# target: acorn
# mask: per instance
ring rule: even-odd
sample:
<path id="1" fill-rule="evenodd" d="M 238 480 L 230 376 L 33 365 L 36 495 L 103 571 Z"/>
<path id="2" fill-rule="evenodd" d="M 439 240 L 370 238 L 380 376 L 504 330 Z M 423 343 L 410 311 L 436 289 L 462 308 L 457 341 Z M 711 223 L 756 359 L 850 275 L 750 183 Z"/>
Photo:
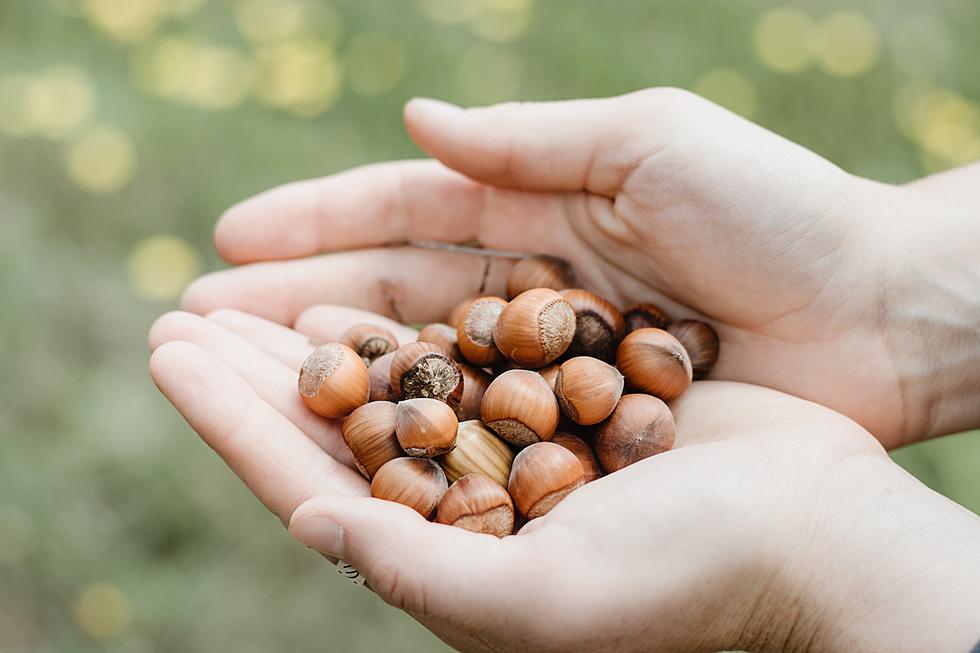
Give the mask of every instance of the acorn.
<path id="1" fill-rule="evenodd" d="M 535 519 L 547 513 L 567 495 L 585 483 L 585 472 L 578 458 L 569 450 L 557 444 L 549 442 L 540 442 L 531 445 L 520 451 L 515 458 L 508 485 L 508 490 L 518 509 L 528 520 Z"/>
<path id="2" fill-rule="evenodd" d="M 579 356 L 563 362 L 556 376 L 554 391 L 563 413 L 570 419 L 578 424 L 585 425 L 597 424 L 607 418 L 614 410 L 622 394 L 624 385 L 624 377 L 616 368 L 598 359 L 585 356 Z"/>
<path id="3" fill-rule="evenodd" d="M 443 496 L 438 506 L 435 522 L 456 526 L 474 532 L 503 537 L 512 533 L 514 528 L 514 506 L 508 491 L 498 483 L 484 476 L 477 474 L 470 474 L 462 477 L 452 484 Z"/>
<path id="4" fill-rule="evenodd" d="M 457 430 L 456 446 L 453 450 L 439 458 L 439 461 L 451 483 L 468 474 L 478 473 L 494 480 L 506 488 L 514 455 L 509 446 L 479 420 L 467 420 L 459 423 Z"/>
<path id="5" fill-rule="evenodd" d="M 459 349 L 466 360 L 477 366 L 490 366 L 502 360 L 501 354 L 494 342 L 493 334 L 499 315 L 507 305 L 506 301 L 498 297 L 488 296 L 475 299 L 464 309 L 458 323 L 456 337 Z"/>
<path id="6" fill-rule="evenodd" d="M 665 403 L 656 397 L 640 394 L 624 395 L 608 420 L 597 429 L 593 447 L 600 464 L 607 473 L 611 473 L 645 458 L 670 450 L 673 446 L 676 430 L 673 415 Z"/>
<path id="7" fill-rule="evenodd" d="M 493 334 L 494 342 L 502 354 L 522 367 L 537 369 L 547 365 L 564 353 L 574 338 L 576 317 L 574 311 L 568 301 L 554 290 L 538 288 L 524 292 L 512 300 L 499 315 Z"/>
<path id="8" fill-rule="evenodd" d="M 440 346 L 449 357 L 457 361 L 465 360 L 462 355 L 457 343 L 457 338 L 456 329 L 446 324 L 440 323 L 429 323 L 419 331 L 417 340 L 420 342 L 427 342 Z"/>
<path id="9" fill-rule="evenodd" d="M 360 406 L 344 419 L 342 426 L 342 437 L 352 454 L 356 467 L 369 481 L 381 466 L 390 460 L 400 457 L 404 455 L 395 433 L 395 404 L 387 401 L 376 401 Z"/>
<path id="10" fill-rule="evenodd" d="M 427 458 L 402 457 L 392 460 L 384 464 L 376 473 L 371 483 L 371 497 L 397 502 L 414 509 L 427 519 L 431 518 L 448 487 L 448 482 L 443 471 L 436 462 Z"/>
<path id="11" fill-rule="evenodd" d="M 434 398 L 447 403 L 454 409 L 459 406 L 463 393 L 464 378 L 458 364 L 445 354 L 441 347 L 432 343 L 412 342 L 402 346 L 396 351 L 391 363 L 390 376 L 390 384 L 395 395 L 401 399 L 426 398 Z"/>
<path id="12" fill-rule="evenodd" d="M 615 355 L 616 347 L 624 335 L 625 329 L 623 314 L 612 304 L 598 295 L 582 289 L 566 289 L 559 292 L 570 303 L 576 315 L 576 324 L 575 335 L 565 354 L 572 356 L 590 356 L 605 361 L 612 361 Z"/>
<path id="13" fill-rule="evenodd" d="M 557 444 L 571 451 L 579 460 L 582 465 L 585 472 L 585 482 L 587 483 L 602 477 L 602 471 L 594 453 L 591 447 L 581 438 L 573 434 L 559 430 L 552 438 L 550 442 Z"/>
<path id="14" fill-rule="evenodd" d="M 417 398 L 400 401 L 395 408 L 395 430 L 398 441 L 404 451 L 411 456 L 432 457 L 450 452 L 455 446 L 458 422 L 455 413 L 446 403 L 433 398 Z"/>
<path id="15" fill-rule="evenodd" d="M 520 260 L 514 267 L 509 276 L 507 284 L 507 297 L 513 299 L 525 291 L 537 288 L 548 288 L 556 290 L 573 287 L 575 283 L 575 277 L 571 267 L 567 262 L 560 258 L 544 255 L 534 255 Z"/>
<path id="16" fill-rule="evenodd" d="M 538 373 L 528 370 L 509 370 L 492 381 L 484 396 L 481 409 L 482 421 L 503 439 L 515 445 L 522 446 L 551 438 L 558 426 L 559 410 L 556 398 L 544 379 Z"/>
<path id="17" fill-rule="evenodd" d="M 395 401 L 395 396 L 390 384 L 390 374 L 391 364 L 396 352 L 392 351 L 385 354 L 377 358 L 369 365 L 368 370 L 370 389 L 369 401 L 373 402 L 378 401 Z"/>
<path id="18" fill-rule="evenodd" d="M 689 387 L 693 377 L 691 361 L 685 348 L 676 338 L 666 331 L 654 328 L 641 328 L 627 335 L 620 344 L 617 350 L 616 365 L 624 376 L 630 387 L 655 396 L 667 401 L 677 397 Z"/>
<path id="19" fill-rule="evenodd" d="M 686 349 L 691 360 L 694 380 L 702 379 L 706 377 L 716 362 L 719 354 L 719 339 L 717 333 L 713 327 L 703 321 L 691 320 L 682 320 L 671 324 L 668 330 Z"/>
<path id="20" fill-rule="evenodd" d="M 341 338 L 341 342 L 349 346 L 361 356 L 365 364 L 369 366 L 377 358 L 389 352 L 395 351 L 398 347 L 398 341 L 395 335 L 389 330 L 379 325 L 367 323 L 361 323 L 348 328 Z"/>
<path id="21" fill-rule="evenodd" d="M 628 334 L 638 329 L 645 328 L 654 328 L 665 329 L 671 324 L 671 320 L 667 314 L 659 307 L 650 303 L 637 303 L 627 307 L 623 313 L 625 325 L 625 333 Z"/>
<path id="22" fill-rule="evenodd" d="M 319 347 L 310 354 L 304 362 L 299 377 L 298 385 L 299 393 L 306 406 L 321 416 L 335 418 L 346 416 L 359 406 L 368 402 L 370 385 L 366 366 L 358 354 L 348 346 L 338 343 L 329 343 Z"/>

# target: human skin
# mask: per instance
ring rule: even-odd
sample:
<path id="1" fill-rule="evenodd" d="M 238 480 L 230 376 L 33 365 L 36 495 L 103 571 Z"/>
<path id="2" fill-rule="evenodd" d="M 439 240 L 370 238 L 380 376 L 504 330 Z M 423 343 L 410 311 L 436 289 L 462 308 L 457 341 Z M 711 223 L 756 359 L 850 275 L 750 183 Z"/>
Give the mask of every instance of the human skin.
<path id="1" fill-rule="evenodd" d="M 232 306 L 292 325 L 312 305 L 333 302 L 373 310 L 409 323 L 442 320 L 456 302 L 476 292 L 502 294 L 510 260 L 397 245 L 416 239 L 454 243 L 476 240 L 490 248 L 552 254 L 570 260 L 584 286 L 621 305 L 643 300 L 661 304 L 676 317 L 706 318 L 720 333 L 722 355 L 709 378 L 747 382 L 780 390 L 842 411 L 874 434 L 886 448 L 980 425 L 976 388 L 980 383 L 980 199 L 978 167 L 904 186 L 887 185 L 850 175 L 817 155 L 685 91 L 657 88 L 610 99 L 501 105 L 467 110 L 430 100 L 412 100 L 404 113 L 410 135 L 435 160 L 385 163 L 277 188 L 231 208 L 214 232 L 217 250 L 229 262 L 244 265 L 202 277 L 185 292 L 183 307 L 199 314 Z"/>
<path id="2" fill-rule="evenodd" d="M 725 649 L 796 651 L 968 651 L 980 630 L 974 599 L 980 591 L 980 518 L 920 484 L 888 459 L 881 445 L 857 424 L 833 411 L 772 390 L 731 382 L 699 381 L 671 405 L 677 421 L 676 448 L 577 489 L 549 514 L 526 525 L 517 536 L 500 539 L 428 522 L 407 507 L 366 497 L 367 483 L 344 462 L 338 422 L 325 420 L 307 410 L 295 393 L 296 372 L 316 340 L 334 340 L 354 322 L 381 322 L 406 342 L 413 331 L 350 308 L 320 307 L 308 313 L 298 332 L 234 310 L 220 310 L 205 318 L 180 311 L 163 316 L 150 331 L 151 371 L 157 384 L 200 435 L 298 539 L 326 555 L 344 558 L 358 568 L 382 599 L 408 612 L 444 640 L 463 651 L 711 651 Z"/>

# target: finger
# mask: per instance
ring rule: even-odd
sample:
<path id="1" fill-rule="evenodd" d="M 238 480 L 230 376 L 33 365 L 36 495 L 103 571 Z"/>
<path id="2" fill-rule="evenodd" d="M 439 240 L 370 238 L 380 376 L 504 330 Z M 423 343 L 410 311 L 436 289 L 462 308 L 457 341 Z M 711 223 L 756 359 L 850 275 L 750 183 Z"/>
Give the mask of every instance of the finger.
<path id="1" fill-rule="evenodd" d="M 195 281 L 182 297 L 182 309 L 203 315 L 218 308 L 235 308 L 285 324 L 292 324 L 303 310 L 316 304 L 342 304 L 379 313 L 402 323 L 429 322 L 445 319 L 452 307 L 466 297 L 477 293 L 498 294 L 504 292 L 507 274 L 514 264 L 510 259 L 407 247 L 336 253 L 304 260 L 258 263 L 209 274 Z"/>
<path id="2" fill-rule="evenodd" d="M 296 330 L 322 342 L 339 341 L 347 329 L 358 324 L 372 324 L 386 328 L 396 336 L 400 345 L 417 340 L 418 331 L 387 318 L 368 311 L 337 305 L 316 305 L 301 313 L 294 324 Z"/>
<path id="3" fill-rule="evenodd" d="M 572 191 L 584 190 L 607 196 L 616 195 L 627 177 L 645 157 L 655 154 L 658 144 L 648 135 L 651 122 L 660 130 L 683 101 L 694 102 L 691 95 L 675 89 L 651 89 L 615 98 L 537 103 L 508 103 L 487 107 L 464 109 L 439 101 L 415 98 L 405 106 L 405 122 L 410 135 L 422 149 L 448 166 L 474 179 L 498 186 L 533 190 Z"/>
<path id="4" fill-rule="evenodd" d="M 150 370 L 155 383 L 203 439 L 245 483 L 258 499 L 282 520 L 286 521 L 298 505 L 313 497 L 329 495 L 362 496 L 368 493 L 368 483 L 353 470 L 335 461 L 260 397 L 247 383 L 213 355 L 191 343 L 175 341 L 159 346 L 150 357 Z"/>
<path id="5" fill-rule="evenodd" d="M 183 341 L 192 343 L 211 353 L 252 387 L 257 395 L 296 426 L 330 456 L 342 464 L 350 466 L 354 460 L 340 435 L 339 422 L 323 418 L 309 410 L 300 398 L 297 389 L 297 373 L 238 335 L 211 321 L 190 313 L 175 311 L 166 314 L 156 321 L 150 331 L 150 347 L 154 350 L 168 342 Z"/>
<path id="6" fill-rule="evenodd" d="M 296 331 L 279 323 L 235 309 L 221 308 L 207 313 L 207 319 L 241 336 L 292 370 L 299 371 L 307 357 L 315 350 L 317 343 L 312 341 L 308 335 Z"/>

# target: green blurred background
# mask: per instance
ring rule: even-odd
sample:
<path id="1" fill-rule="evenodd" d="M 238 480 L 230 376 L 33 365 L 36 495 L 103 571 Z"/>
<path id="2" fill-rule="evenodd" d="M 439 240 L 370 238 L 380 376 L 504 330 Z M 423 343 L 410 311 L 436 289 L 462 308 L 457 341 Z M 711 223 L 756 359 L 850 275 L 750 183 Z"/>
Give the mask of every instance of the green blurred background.
<path id="1" fill-rule="evenodd" d="M 349 586 L 316 556 L 296 544 L 192 433 L 147 379 L 145 334 L 154 317 L 174 306 L 182 286 L 199 272 L 220 266 L 210 247 L 211 225 L 225 206 L 272 185 L 384 159 L 419 156 L 400 126 L 400 106 L 412 95 L 428 95 L 467 104 L 616 94 L 656 84 L 692 88 L 862 175 L 899 183 L 980 157 L 980 4 L 969 0 L 920 3 L 815 1 L 790 5 L 759 1 L 722 1 L 417 0 L 394 2 L 283 0 L 1 0 L 0 22 L 0 446 L 0 651 L 424 651 L 444 648 L 412 620 Z M 923 482 L 980 512 L 980 434 L 974 432 L 909 448 L 894 455 Z"/>

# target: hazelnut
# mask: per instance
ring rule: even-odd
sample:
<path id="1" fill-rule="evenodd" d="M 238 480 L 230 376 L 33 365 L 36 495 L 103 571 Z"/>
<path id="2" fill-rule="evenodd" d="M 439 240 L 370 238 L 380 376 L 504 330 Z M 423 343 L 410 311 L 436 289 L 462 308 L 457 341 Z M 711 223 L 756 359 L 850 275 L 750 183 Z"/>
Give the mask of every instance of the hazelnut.
<path id="1" fill-rule="evenodd" d="M 446 324 L 440 323 L 430 323 L 420 330 L 417 340 L 420 342 L 427 342 L 440 346 L 447 355 L 451 358 L 458 361 L 464 360 L 457 344 L 457 338 L 456 329 Z"/>
<path id="2" fill-rule="evenodd" d="M 563 447 L 569 450 L 578 458 L 584 469 L 585 473 L 585 480 L 587 483 L 602 477 L 602 471 L 591 447 L 581 438 L 575 435 L 563 431 L 556 433 L 550 441 Z"/>
<path id="3" fill-rule="evenodd" d="M 625 332 L 627 334 L 641 328 L 654 328 L 665 329 L 671 324 L 671 320 L 667 314 L 659 307 L 650 303 L 639 303 L 628 306 L 624 312 Z"/>
<path id="4" fill-rule="evenodd" d="M 492 376 L 482 369 L 463 363 L 458 363 L 463 376 L 463 391 L 460 403 L 456 411 L 459 419 L 464 420 L 479 419 L 481 415 L 481 406 L 483 397 L 492 380 Z"/>
<path id="5" fill-rule="evenodd" d="M 609 474 L 635 462 L 671 449 L 675 439 L 675 423 L 671 412 L 663 401 L 653 396 L 640 394 L 624 395 L 608 420 L 597 429 L 594 445 L 595 452 L 604 470 Z"/>
<path id="6" fill-rule="evenodd" d="M 389 330 L 376 324 L 362 323 L 350 327 L 341 338 L 341 342 L 349 346 L 361 356 L 366 365 L 370 365 L 374 360 L 383 355 L 398 348 L 398 341 L 395 335 Z"/>
<path id="7" fill-rule="evenodd" d="M 433 398 L 417 398 L 400 401 L 395 407 L 395 430 L 398 441 L 404 451 L 411 456 L 432 457 L 450 452 L 455 445 L 458 422 L 454 412 L 446 403 Z"/>
<path id="8" fill-rule="evenodd" d="M 369 481 L 381 466 L 390 460 L 400 457 L 404 455 L 395 433 L 395 404 L 388 401 L 376 401 L 360 406 L 344 419 L 342 426 L 342 437 L 353 455 L 355 466 Z"/>
<path id="9" fill-rule="evenodd" d="M 395 396 L 390 384 L 390 374 L 391 364 L 396 352 L 392 351 L 385 354 L 377 358 L 369 365 L 368 370 L 370 389 L 369 401 L 395 401 Z"/>
<path id="10" fill-rule="evenodd" d="M 479 474 L 469 474 L 454 482 L 443 496 L 438 506 L 435 521 L 442 524 L 453 525 L 477 533 L 483 533 L 503 537 L 512 533 L 514 526 L 514 510 L 511 498 L 506 489 L 496 482 Z"/>
<path id="11" fill-rule="evenodd" d="M 451 483 L 468 474 L 479 473 L 496 481 L 506 488 L 514 455 L 509 446 L 478 420 L 469 420 L 458 423 L 456 446 L 453 450 L 438 459 Z"/>
<path id="12" fill-rule="evenodd" d="M 719 354 L 719 339 L 715 329 L 703 321 L 689 320 L 681 320 L 671 325 L 668 330 L 686 349 L 691 360 L 693 372 L 693 379 L 698 380 L 706 377 L 716 362 Z"/>
<path id="13" fill-rule="evenodd" d="M 620 344 L 617 351 L 616 365 L 631 387 L 656 396 L 664 400 L 670 400 L 682 394 L 689 386 L 692 380 L 692 370 L 691 361 L 685 348 L 676 338 L 666 331 L 654 328 L 641 328 L 627 335 Z"/>
<path id="14" fill-rule="evenodd" d="M 565 352 L 575 335 L 575 313 L 568 301 L 554 290 L 539 288 L 526 291 L 515 298 L 500 313 L 493 334 L 494 342 L 502 354 L 522 367 L 537 369 L 547 365 Z"/>
<path id="15" fill-rule="evenodd" d="M 558 290 L 575 286 L 575 277 L 569 264 L 562 259 L 545 255 L 534 255 L 520 260 L 514 267 L 509 276 L 507 284 L 507 296 L 511 299 L 528 290 L 538 288 L 547 288 Z"/>
<path id="16" fill-rule="evenodd" d="M 330 418 L 336 418 L 348 415 L 356 408 L 368 401 L 370 385 L 366 366 L 361 358 L 348 346 L 336 342 L 320 346 L 310 354 L 304 362 L 299 377 L 298 387 L 301 398 L 308 407 L 319 415 Z"/>
<path id="17" fill-rule="evenodd" d="M 472 295 L 461 301 L 454 306 L 447 317 L 446 322 L 447 325 L 454 329 L 458 328 L 460 322 L 464 311 L 472 301 L 480 297 L 479 295 Z"/>
<path id="18" fill-rule="evenodd" d="M 544 379 L 536 372 L 525 370 L 509 370 L 492 381 L 484 396 L 481 409 L 482 421 L 506 441 L 521 446 L 550 439 L 557 427 L 559 416 L 557 400 Z"/>
<path id="19" fill-rule="evenodd" d="M 391 387 L 396 396 L 402 399 L 425 398 L 434 398 L 445 402 L 455 409 L 462 399 L 464 379 L 458 364 L 446 355 L 442 348 L 432 343 L 414 342 L 405 344 L 397 350 L 392 360 L 390 372 L 390 381 Z"/>
<path id="20" fill-rule="evenodd" d="M 432 459 L 404 457 L 392 460 L 384 464 L 376 473 L 371 483 L 371 497 L 400 503 L 414 509 L 427 519 L 431 518 L 448 487 L 448 482 L 442 469 Z"/>
<path id="21" fill-rule="evenodd" d="M 475 299 L 464 309 L 457 327 L 457 340 L 460 351 L 469 362 L 479 366 L 489 366 L 500 361 L 502 357 L 494 341 L 494 328 L 500 314 L 507 305 L 506 301 L 501 298 L 489 296 Z"/>
<path id="22" fill-rule="evenodd" d="M 624 377 L 616 368 L 598 359 L 585 356 L 580 356 L 565 361 L 560 367 L 555 380 L 555 395 L 564 414 L 570 419 L 578 424 L 589 425 L 597 424 L 607 418 L 615 408 L 622 394 L 624 385 Z"/>
<path id="23" fill-rule="evenodd" d="M 623 315 L 614 305 L 595 294 L 581 289 L 566 289 L 559 292 L 571 305 L 576 315 L 576 326 L 574 338 L 566 353 L 571 356 L 584 355 L 607 361 L 613 360 L 617 345 L 624 335 L 625 327 Z"/>
<path id="24" fill-rule="evenodd" d="M 555 383 L 560 367 L 556 362 L 537 371 L 545 380 L 553 392 L 555 389 Z"/>
<path id="25" fill-rule="evenodd" d="M 569 450 L 559 445 L 549 442 L 540 442 L 529 446 L 517 454 L 512 467 L 508 489 L 519 511 L 530 520 L 542 516 L 548 512 L 571 492 L 585 483 L 585 472 L 578 458 Z"/>

